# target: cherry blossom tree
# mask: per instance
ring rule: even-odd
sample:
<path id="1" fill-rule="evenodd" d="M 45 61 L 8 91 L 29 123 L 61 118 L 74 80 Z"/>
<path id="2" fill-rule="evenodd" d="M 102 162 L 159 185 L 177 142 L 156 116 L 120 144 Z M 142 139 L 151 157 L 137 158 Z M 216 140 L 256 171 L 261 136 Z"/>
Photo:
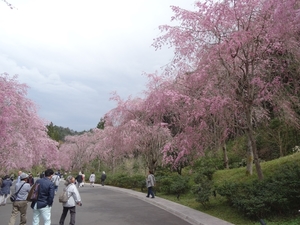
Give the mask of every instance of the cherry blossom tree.
<path id="1" fill-rule="evenodd" d="M 11 77 L 7 74 L 1 74 L 0 77 L 0 155 L 0 171 L 8 172 L 15 169 L 30 169 L 35 165 L 40 165 L 52 167 L 58 167 L 58 156 L 57 143 L 49 138 L 47 134 L 46 122 L 38 117 L 35 104 L 30 100 L 26 98 L 27 90 L 28 87 L 24 84 L 20 84 L 17 80 L 17 76 Z"/>
<path id="2" fill-rule="evenodd" d="M 214 102 L 210 101 L 199 101 L 198 91 L 193 86 L 194 83 L 184 77 L 177 76 L 176 80 L 163 78 L 155 74 L 150 74 L 149 77 L 148 91 L 147 91 L 143 110 L 147 112 L 149 118 L 156 122 L 163 122 L 170 131 L 172 137 L 164 147 L 164 163 L 171 166 L 180 174 L 182 168 L 193 163 L 194 159 L 204 155 L 205 150 L 210 149 L 217 149 L 222 148 L 228 134 L 226 130 L 220 129 L 220 125 L 227 120 L 218 121 L 214 115 L 221 110 L 216 111 L 216 104 L 225 104 L 222 99 L 215 98 Z M 226 154 L 223 155 L 226 159 Z"/>
<path id="3" fill-rule="evenodd" d="M 68 157 L 68 160 L 63 163 L 62 166 L 63 166 L 65 170 L 76 170 L 81 171 L 88 167 L 88 166 L 92 160 L 93 161 L 96 157 L 95 148 L 96 145 L 99 141 L 98 137 L 95 132 L 99 129 L 95 129 L 88 132 L 86 132 L 82 134 L 78 135 L 70 136 L 66 136 L 65 139 L 64 143 L 61 144 L 60 149 L 60 153 L 65 156 L 63 157 Z"/>
<path id="4" fill-rule="evenodd" d="M 214 111 L 213 116 L 220 122 L 228 118 L 230 120 L 220 126 L 225 133 L 229 131 L 240 130 L 246 134 L 249 143 L 247 167 L 247 173 L 252 174 L 252 164 L 254 160 L 259 179 L 263 179 L 255 138 L 257 125 L 268 121 L 271 115 L 282 117 L 288 123 L 299 125 L 298 117 L 294 110 L 299 103 L 298 98 L 299 84 L 298 79 L 299 70 L 292 67 L 294 61 L 299 61 L 299 9 L 298 0 L 228 0 L 220 1 L 206 0 L 208 1 L 195 3 L 196 11 L 191 11 L 172 6 L 175 15 L 171 18 L 181 24 L 174 26 L 166 25 L 159 27 L 164 34 L 156 39 L 153 46 L 158 49 L 165 45 L 169 45 L 175 49 L 175 56 L 170 66 L 166 70 L 165 74 L 190 80 L 190 89 L 196 91 L 195 103 L 210 105 L 210 112 Z M 224 116 L 224 112 L 229 113 L 230 117 Z M 195 116 L 198 111 L 193 111 Z M 201 108 L 195 106 L 196 110 Z"/>
<path id="5" fill-rule="evenodd" d="M 115 146 L 115 149 L 118 149 L 125 154 L 133 156 L 133 154 L 141 155 L 149 169 L 154 171 L 157 166 L 161 164 L 162 156 L 162 150 L 170 135 L 169 130 L 160 122 L 155 122 L 152 117 L 148 117 L 147 111 L 143 106 L 144 101 L 140 98 L 134 99 L 129 98 L 127 101 L 123 101 L 116 95 L 112 98 L 118 102 L 117 107 L 106 114 L 105 120 L 107 125 L 112 127 L 116 131 L 110 137 L 115 140 L 119 140 L 118 146 Z"/>

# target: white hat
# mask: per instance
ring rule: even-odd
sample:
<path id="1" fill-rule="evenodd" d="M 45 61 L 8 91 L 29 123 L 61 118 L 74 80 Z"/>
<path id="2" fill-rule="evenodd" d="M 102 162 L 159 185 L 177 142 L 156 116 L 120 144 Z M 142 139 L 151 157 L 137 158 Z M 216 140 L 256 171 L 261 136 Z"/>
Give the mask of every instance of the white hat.
<path id="1" fill-rule="evenodd" d="M 28 174 L 24 173 L 21 173 L 20 178 L 22 180 L 26 178 L 28 178 Z"/>

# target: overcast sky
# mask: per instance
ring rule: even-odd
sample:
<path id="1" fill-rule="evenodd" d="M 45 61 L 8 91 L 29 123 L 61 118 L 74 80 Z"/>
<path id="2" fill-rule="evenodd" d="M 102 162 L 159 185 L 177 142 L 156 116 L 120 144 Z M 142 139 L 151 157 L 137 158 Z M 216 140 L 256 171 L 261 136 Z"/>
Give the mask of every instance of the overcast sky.
<path id="1" fill-rule="evenodd" d="M 43 0 L 6 0 L 17 8 L 12 10 L 1 0 L 0 1 L 0 73 L 6 72 L 12 76 L 18 73 L 18 79 L 21 83 L 25 83 L 29 86 L 28 97 L 37 104 L 40 117 L 59 126 L 67 127 L 77 131 L 87 130 L 96 127 L 102 116 L 116 106 L 115 102 L 109 100 L 113 91 L 117 92 L 123 99 L 140 95 L 145 88 L 147 80 L 143 73 L 152 73 L 158 70 L 172 59 L 172 51 L 165 48 L 157 52 L 151 45 L 154 39 L 161 34 L 158 29 L 158 25 L 170 24 L 172 13 L 170 5 L 174 5 L 193 10 L 194 0 Z"/>

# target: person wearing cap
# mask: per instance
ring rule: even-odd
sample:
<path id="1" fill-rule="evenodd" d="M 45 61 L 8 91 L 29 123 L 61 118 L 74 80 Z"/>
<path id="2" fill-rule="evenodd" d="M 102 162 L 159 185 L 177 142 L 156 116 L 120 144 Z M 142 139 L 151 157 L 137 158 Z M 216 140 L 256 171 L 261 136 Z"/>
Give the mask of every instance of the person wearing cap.
<path id="1" fill-rule="evenodd" d="M 18 192 L 17 198 L 16 199 L 13 203 L 12 211 L 9 223 L 8 225 L 14 225 L 15 223 L 17 214 L 20 212 L 20 225 L 25 225 L 26 223 L 27 202 L 27 200 L 26 199 L 31 188 L 29 184 L 30 183 L 27 183 L 28 178 L 28 174 L 24 173 L 21 173 L 20 176 L 20 182 L 15 184 L 15 193 Z"/>
<path id="2" fill-rule="evenodd" d="M 44 225 L 51 225 L 51 210 L 55 193 L 55 188 L 53 183 L 51 180 L 54 173 L 55 172 L 51 169 L 47 169 L 45 172 L 45 177 L 39 179 L 34 183 L 39 184 L 38 196 L 37 200 L 32 202 L 31 205 L 32 210 L 33 208 L 33 216 L 32 225 L 39 225 L 40 219 L 40 217 L 42 217 L 44 221 Z"/>

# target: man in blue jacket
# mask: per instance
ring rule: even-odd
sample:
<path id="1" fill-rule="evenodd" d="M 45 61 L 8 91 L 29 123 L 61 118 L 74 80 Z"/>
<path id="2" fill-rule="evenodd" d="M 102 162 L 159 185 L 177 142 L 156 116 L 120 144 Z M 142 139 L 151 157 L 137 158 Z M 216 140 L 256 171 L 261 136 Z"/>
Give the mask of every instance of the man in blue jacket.
<path id="1" fill-rule="evenodd" d="M 44 221 L 44 225 L 51 225 L 51 208 L 53 203 L 55 188 L 53 183 L 51 180 L 54 173 L 55 172 L 51 169 L 47 169 L 45 172 L 45 177 L 42 178 L 37 180 L 36 183 L 39 184 L 38 196 L 37 200 L 32 202 L 31 207 L 33 210 L 33 221 L 32 225 L 39 225 L 40 216 L 41 217 L 42 217 Z"/>

